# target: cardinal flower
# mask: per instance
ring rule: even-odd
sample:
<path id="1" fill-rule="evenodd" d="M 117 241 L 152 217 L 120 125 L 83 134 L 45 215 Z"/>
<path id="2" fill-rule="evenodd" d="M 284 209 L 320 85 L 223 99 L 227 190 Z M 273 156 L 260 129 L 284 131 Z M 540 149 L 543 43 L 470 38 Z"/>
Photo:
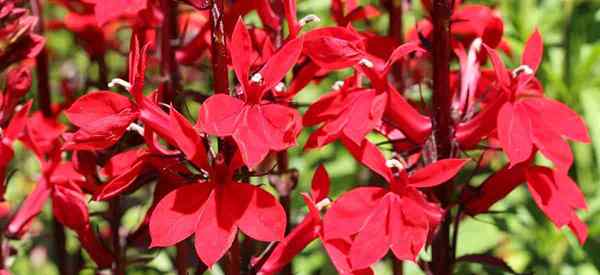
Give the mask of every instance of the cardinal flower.
<path id="1" fill-rule="evenodd" d="M 188 121 L 173 109 L 170 114 L 171 124 L 170 131 L 158 132 L 162 135 L 170 135 L 170 139 L 174 140 L 176 145 L 194 165 L 208 173 L 208 180 L 195 182 L 176 189 L 162 198 L 156 205 L 150 219 L 150 232 L 152 240 L 151 247 L 164 247 L 173 245 L 183 240 L 195 233 L 195 246 L 197 255 L 209 267 L 219 260 L 229 248 L 237 236 L 238 229 L 254 239 L 264 241 L 276 241 L 282 239 L 285 231 L 286 219 L 284 210 L 275 197 L 259 187 L 246 183 L 237 182 L 233 177 L 234 171 L 242 165 L 241 157 L 238 152 L 230 163 L 226 163 L 222 155 L 218 155 L 210 165 L 207 159 L 206 151 L 200 136 Z"/>
<path id="2" fill-rule="evenodd" d="M 278 52 L 274 54 L 258 72 L 250 77 L 250 68 L 253 61 L 249 58 L 252 54 L 252 42 L 249 33 L 241 19 L 236 25 L 233 35 L 230 49 L 232 62 L 235 73 L 243 89 L 243 99 L 224 94 L 214 95 L 207 99 L 202 106 L 199 113 L 199 125 L 204 132 L 221 137 L 232 136 L 239 148 L 245 164 L 251 168 L 256 167 L 267 155 L 271 150 L 276 151 L 284 150 L 296 144 L 296 138 L 301 129 L 301 118 L 297 111 L 284 105 L 267 101 L 263 99 L 267 91 L 273 89 L 277 90 L 280 82 L 296 62 L 301 54 L 303 41 L 301 37 L 288 41 Z"/>
<path id="3" fill-rule="evenodd" d="M 574 181 L 563 172 L 556 169 L 534 165 L 530 161 L 520 163 L 510 167 L 508 165 L 485 180 L 483 184 L 476 190 L 470 190 L 463 194 L 466 212 L 473 215 L 487 212 L 495 203 L 505 197 L 524 181 L 536 204 L 549 219 L 559 228 L 568 226 L 583 246 L 587 236 L 587 227 L 576 214 L 578 209 L 587 210 L 587 204 L 582 193 Z"/>
<path id="4" fill-rule="evenodd" d="M 360 65 L 359 69 L 365 72 L 373 84 L 373 88 L 362 88 L 356 83 L 360 83 L 360 79 L 349 78 L 337 91 L 333 91 L 312 104 L 305 115 L 304 122 L 307 126 L 323 123 L 323 126 L 312 134 L 306 146 L 310 148 L 322 146 L 343 136 L 356 144 L 360 144 L 366 135 L 384 120 L 399 128 L 413 140 L 420 142 L 426 139 L 430 131 L 430 123 L 428 118 L 418 113 L 387 81 L 386 76 L 395 62 L 413 52 L 422 50 L 417 43 L 407 43 L 395 49 L 384 64 L 378 66 L 368 59 L 368 55 L 357 50 L 353 46 L 347 45 L 347 51 L 357 51 L 352 56 L 356 55 L 363 58 L 348 57 L 337 59 L 342 64 Z M 311 44 L 325 43 L 332 42 L 324 38 L 321 40 L 314 40 Z M 310 56 L 316 60 L 321 60 L 321 54 L 315 53 Z M 317 47 L 311 49 L 317 52 Z"/>
<path id="5" fill-rule="evenodd" d="M 385 256 L 390 249 L 398 259 L 414 261 L 424 246 L 430 231 L 436 228 L 441 219 L 443 211 L 440 207 L 427 201 L 425 197 L 418 189 L 436 186 L 454 177 L 467 161 L 459 159 L 448 159 L 435 162 L 410 174 L 405 169 L 401 169 L 397 175 L 393 175 L 391 170 L 382 168 L 378 169 L 389 183 L 389 188 L 373 187 L 360 187 L 346 193 L 336 200 L 325 216 L 324 221 L 324 239 L 334 239 L 355 236 L 349 252 L 350 262 L 354 268 L 366 268 Z M 370 157 L 378 160 L 380 167 L 383 155 Z"/>
<path id="6" fill-rule="evenodd" d="M 319 210 L 331 203 L 328 197 L 330 188 L 330 180 L 324 166 L 320 165 L 316 171 L 313 177 L 310 194 L 302 194 L 305 202 L 309 209 L 309 214 L 306 215 L 302 222 L 295 227 L 275 248 L 266 260 L 262 264 L 258 274 L 262 275 L 275 274 L 285 267 L 298 254 L 310 243 L 315 239 L 320 238 L 332 262 L 340 275 L 370 275 L 374 274 L 371 268 L 354 269 L 351 265 L 348 255 L 352 242 L 352 238 L 348 237 L 340 239 L 325 239 L 323 233 L 323 224 Z M 262 259 L 257 259 L 258 263 L 262 262 Z"/>
<path id="7" fill-rule="evenodd" d="M 568 171 L 573 161 L 573 157 L 569 145 L 565 140 L 569 139 L 587 143 L 591 141 L 584 122 L 575 112 L 562 103 L 545 97 L 539 92 L 529 88 L 532 81 L 542 59 L 543 43 L 540 33 L 536 30 L 528 40 L 521 61 L 522 65 L 512 72 L 508 71 L 495 51 L 487 46 L 487 49 L 495 69 L 498 83 L 508 95 L 508 101 L 501 106 L 498 112 L 497 122 L 498 136 L 501 146 L 508 156 L 512 165 L 526 161 L 535 150 L 539 150 L 544 156 L 551 160 L 558 169 Z"/>

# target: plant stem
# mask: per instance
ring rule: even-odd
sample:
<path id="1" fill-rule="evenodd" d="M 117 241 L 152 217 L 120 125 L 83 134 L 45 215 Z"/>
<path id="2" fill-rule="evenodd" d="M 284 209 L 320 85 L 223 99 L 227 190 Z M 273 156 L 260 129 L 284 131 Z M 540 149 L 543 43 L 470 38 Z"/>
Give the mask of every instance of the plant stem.
<path id="1" fill-rule="evenodd" d="M 162 101 L 166 103 L 174 103 L 177 108 L 178 106 L 177 102 L 173 102 L 176 98 L 177 91 L 180 90 L 180 75 L 175 57 L 175 53 L 172 41 L 177 41 L 178 36 L 177 31 L 177 2 L 170 0 L 160 0 L 160 4 L 161 8 L 164 12 L 164 19 L 161 28 L 161 74 L 167 78 L 164 93 L 162 96 Z"/>
<path id="2" fill-rule="evenodd" d="M 224 93 L 228 95 L 229 91 L 228 68 L 227 70 L 228 60 L 228 53 L 226 43 L 223 17 L 224 13 L 223 0 L 213 0 L 210 10 L 211 32 L 211 50 L 212 58 L 213 82 L 213 88 L 215 93 Z"/>
<path id="3" fill-rule="evenodd" d="M 388 36 L 400 44 L 404 43 L 403 22 L 403 0 L 386 0 L 384 4 L 389 13 L 389 22 Z M 405 86 L 403 72 L 403 68 L 402 63 L 396 63 L 393 68 L 393 78 L 397 83 L 397 87 L 399 91 L 403 91 Z"/>
<path id="4" fill-rule="evenodd" d="M 49 79 L 48 58 L 46 46 L 45 45 L 36 58 L 36 73 L 37 77 L 38 105 L 44 116 L 48 117 L 52 115 L 50 91 Z M 38 18 L 38 23 L 36 27 L 36 32 L 41 35 L 44 35 L 44 24 L 43 7 L 41 4 L 40 0 L 31 0 L 32 13 Z"/>
<path id="5" fill-rule="evenodd" d="M 66 250 L 66 238 L 64 226 L 59 222 L 55 219 L 52 220 L 53 230 L 53 237 L 55 245 L 57 261 L 58 269 L 59 267 L 60 274 L 73 274 L 68 261 L 69 256 Z"/>
<path id="6" fill-rule="evenodd" d="M 126 262 L 123 258 L 119 231 L 120 227 L 121 213 L 119 197 L 118 197 L 110 201 L 109 202 L 110 220 L 109 220 L 111 232 L 111 236 L 113 245 L 113 253 L 115 260 L 113 267 L 113 275 L 124 275 L 126 268 L 125 264 Z"/>
<path id="7" fill-rule="evenodd" d="M 453 123 L 451 115 L 451 93 L 449 84 L 450 80 L 450 56 L 451 52 L 450 43 L 450 17 L 452 12 L 450 0 L 434 0 L 432 13 L 433 35 L 433 77 L 432 118 L 434 150 L 433 160 L 445 159 L 451 157 L 452 151 L 452 135 Z M 435 190 L 442 207 L 446 210 L 446 214 L 439 226 L 438 230 L 433 239 L 432 246 L 432 264 L 431 269 L 435 275 L 448 275 L 452 273 L 452 268 L 450 238 L 451 213 L 447 208 L 450 202 L 452 191 L 452 184 L 448 182 L 441 185 Z"/>

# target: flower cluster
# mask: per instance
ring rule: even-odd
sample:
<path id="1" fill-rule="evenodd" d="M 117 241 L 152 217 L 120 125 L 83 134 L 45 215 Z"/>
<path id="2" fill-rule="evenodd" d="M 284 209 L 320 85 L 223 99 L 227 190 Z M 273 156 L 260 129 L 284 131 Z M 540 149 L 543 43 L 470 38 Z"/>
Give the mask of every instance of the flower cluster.
<path id="1" fill-rule="evenodd" d="M 464 216 L 484 214 L 496 203 L 524 182 L 537 206 L 558 227 L 568 226 L 583 245 L 588 230 L 575 211 L 587 208 L 584 196 L 568 174 L 574 160 L 567 140 L 591 142 L 585 124 L 577 114 L 562 103 L 546 97 L 536 74 L 543 57 L 543 36 L 536 30 L 526 42 L 519 66 L 507 69 L 500 54 L 515 55 L 503 36 L 504 23 L 497 10 L 481 5 L 464 4 L 459 1 L 421 0 L 427 16 L 400 38 L 358 28 L 384 12 L 382 7 L 341 0 L 331 0 L 331 17 L 337 26 L 319 26 L 319 18 L 311 14 L 298 20 L 295 1 L 199 1 L 110 0 L 54 1 L 68 12 L 64 19 L 48 22 L 51 30 L 63 28 L 73 33 L 92 61 L 98 63 L 100 74 L 89 90 L 73 90 L 73 86 L 62 85 L 63 101 L 47 106 L 23 101 L 32 83 L 28 67 L 46 65 L 32 60 L 44 47 L 44 38 L 34 31 L 38 18 L 29 16 L 16 0 L 0 0 L 0 70 L 6 70 L 4 91 L 0 95 L 0 193 L 2 197 L 11 179 L 6 176 L 13 154 L 12 144 L 18 139 L 41 163 L 37 186 L 18 207 L 3 204 L 2 219 L 8 220 L 3 233 L 9 238 L 22 238 L 49 199 L 55 219 L 76 233 L 84 249 L 99 268 L 112 268 L 118 274 L 125 272 L 129 262 L 126 247 L 158 248 L 193 244 L 195 254 L 205 268 L 214 266 L 227 255 L 228 275 L 248 269 L 257 274 L 275 274 L 284 268 L 311 242 L 318 238 L 339 274 L 374 274 L 370 267 L 391 252 L 398 260 L 419 262 L 422 268 L 440 273 L 440 262 L 420 260 L 419 255 L 429 245 L 437 255 L 440 237 L 451 222 L 459 223 Z M 325 163 L 315 171 L 310 193 L 300 193 L 309 211 L 297 225 L 291 225 L 289 202 L 299 178 L 288 162 L 288 149 L 318 150 L 338 141 L 358 163 L 373 172 L 369 181 L 355 183 L 356 188 L 345 190 L 335 199 L 329 195 L 330 182 Z M 154 185 L 147 214 L 136 232 L 119 232 L 119 222 L 125 206 L 118 203 L 138 190 L 145 190 Z M 118 30 L 131 29 L 127 67 L 119 72 L 120 77 L 109 81 L 105 57 L 108 51 L 123 52 Z M 295 101 L 306 86 L 340 74 L 342 78 L 306 108 Z M 109 201 L 109 210 L 104 216 L 111 227 L 104 231 L 96 229 L 88 211 L 90 197 L 95 201 Z M 473 174 L 489 166 L 490 157 L 506 164 L 478 186 L 458 174 L 467 169 Z M 194 74 L 209 75 L 213 90 L 209 95 L 187 91 L 183 86 L 199 80 Z M 246 24 L 243 16 L 256 10 L 263 27 Z M 267 178 L 273 188 L 258 185 L 249 178 Z M 547 167 L 535 162 L 541 154 L 553 164 Z M 198 112 L 190 114 L 186 103 L 198 103 Z M 449 18 L 440 16 L 441 2 L 445 2 Z M 246 242 L 270 242 L 269 246 L 246 246 Z M 311 133 L 304 145 L 299 142 L 301 132 Z M 446 21 L 446 40 L 438 26 Z M 201 69 L 207 61 L 213 70 Z M 385 142 L 373 143 L 373 136 Z"/>

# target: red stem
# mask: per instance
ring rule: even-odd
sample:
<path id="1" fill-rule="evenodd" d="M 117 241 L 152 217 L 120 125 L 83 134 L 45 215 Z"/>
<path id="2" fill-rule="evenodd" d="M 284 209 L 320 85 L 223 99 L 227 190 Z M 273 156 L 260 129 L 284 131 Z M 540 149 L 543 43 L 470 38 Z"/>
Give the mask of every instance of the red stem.
<path id="1" fill-rule="evenodd" d="M 228 66 L 228 53 L 226 43 L 226 37 L 224 29 L 224 7 L 223 0 L 213 0 L 210 10 L 211 32 L 211 47 L 212 61 L 213 79 L 213 88 L 215 93 L 222 93 L 229 94 Z"/>
<path id="2" fill-rule="evenodd" d="M 433 33 L 433 94 L 432 101 L 433 107 L 432 120 L 434 144 L 433 160 L 445 159 L 451 157 L 452 151 L 452 137 L 453 123 L 451 115 L 451 93 L 449 84 L 450 80 L 450 59 L 451 55 L 450 40 L 450 17 L 452 12 L 450 0 L 434 0 L 432 13 Z M 452 185 L 450 181 L 438 187 L 436 192 L 441 205 L 448 211 L 433 238 L 432 247 L 432 260 L 431 267 L 433 274 L 440 275 L 448 275 L 452 273 L 452 251 L 450 243 L 450 237 L 451 213 L 447 208 L 450 202 L 452 191 Z"/>
<path id="3" fill-rule="evenodd" d="M 49 79 L 48 58 L 47 50 L 45 46 L 36 57 L 36 68 L 37 82 L 38 100 L 39 98 L 38 106 L 44 115 L 48 117 L 52 116 L 51 103 Z M 41 4 L 40 0 L 31 0 L 31 5 L 33 14 L 39 19 L 38 24 L 36 27 L 36 32 L 41 35 L 44 35 L 44 24 L 43 7 Z"/>
<path id="4" fill-rule="evenodd" d="M 118 197 L 110 201 L 109 202 L 110 220 L 109 218 L 111 236 L 113 245 L 113 253 L 115 260 L 113 267 L 113 274 L 118 275 L 124 275 L 126 268 L 126 261 L 123 257 L 120 236 L 119 231 L 120 225 L 121 213 L 119 197 Z"/>
<path id="5" fill-rule="evenodd" d="M 173 41 L 177 41 L 178 36 L 177 31 L 177 2 L 170 0 L 160 0 L 160 4 L 161 8 L 165 13 L 163 24 L 161 27 L 161 74 L 166 77 L 165 90 L 162 96 L 162 102 L 169 103 L 174 101 L 178 90 L 180 90 L 180 75 L 175 57 L 175 53 L 173 45 Z"/>

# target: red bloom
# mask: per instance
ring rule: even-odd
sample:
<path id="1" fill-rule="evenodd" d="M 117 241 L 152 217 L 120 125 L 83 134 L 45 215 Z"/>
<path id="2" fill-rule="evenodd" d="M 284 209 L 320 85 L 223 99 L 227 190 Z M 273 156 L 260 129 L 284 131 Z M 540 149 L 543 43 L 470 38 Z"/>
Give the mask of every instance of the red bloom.
<path id="1" fill-rule="evenodd" d="M 242 86 L 243 92 L 243 100 L 224 94 L 220 94 L 212 96 L 204 102 L 200 110 L 198 124 L 205 133 L 222 137 L 232 136 L 239 148 L 245 164 L 251 168 L 256 167 L 267 155 L 271 150 L 276 151 L 284 150 L 296 144 L 296 137 L 301 129 L 301 119 L 297 111 L 281 104 L 273 103 L 263 100 L 265 93 L 276 87 L 290 69 L 296 62 L 301 54 L 303 39 L 297 38 L 287 42 L 280 50 L 271 57 L 258 73 L 254 74 L 250 79 L 250 68 L 253 61 L 249 58 L 252 54 L 251 39 L 243 21 L 239 20 L 233 33 L 230 51 L 232 62 L 236 75 Z"/>
<path id="2" fill-rule="evenodd" d="M 205 154 L 205 149 L 200 137 L 192 127 L 190 123 L 174 110 L 171 110 L 171 131 L 161 133 L 170 136 L 190 161 L 208 173 L 210 180 L 196 182 L 176 189 L 162 198 L 156 206 L 150 219 L 150 231 L 153 247 L 171 246 L 185 239 L 195 232 L 195 242 L 196 252 L 200 259 L 209 267 L 219 260 L 229 248 L 236 237 L 238 229 L 254 239 L 265 241 L 274 241 L 282 239 L 285 231 L 286 223 L 285 212 L 277 200 L 272 195 L 260 188 L 247 183 L 236 182 L 233 178 L 234 171 L 242 165 L 239 153 L 228 165 L 220 154 L 210 166 Z"/>
<path id="3" fill-rule="evenodd" d="M 528 160 L 536 147 L 545 156 L 552 161 L 557 168 L 566 171 L 570 168 L 573 160 L 570 148 L 564 139 L 570 139 L 582 142 L 589 142 L 590 140 L 587 129 L 582 119 L 573 111 L 563 104 L 544 97 L 539 94 L 532 94 L 527 88 L 541 62 L 543 46 L 540 34 L 537 30 L 527 42 L 522 59 L 522 66 L 510 73 L 506 69 L 493 49 L 486 48 L 494 65 L 498 83 L 509 95 L 509 100 L 500 108 L 497 119 L 498 137 L 503 148 L 513 165 Z"/>
<path id="4" fill-rule="evenodd" d="M 333 239 L 356 235 L 349 252 L 350 261 L 355 268 L 366 268 L 384 256 L 390 248 L 399 260 L 415 260 L 418 254 L 424 246 L 430 231 L 435 229 L 441 218 L 443 210 L 436 205 L 427 201 L 424 196 L 417 188 L 432 187 L 440 184 L 452 178 L 462 167 L 467 162 L 459 159 L 441 160 L 423 168 L 410 175 L 404 170 L 400 171 L 399 176 L 391 178 L 391 170 L 387 172 L 390 185 L 389 189 L 377 187 L 360 187 L 344 194 L 336 201 L 326 215 L 324 221 L 324 235 L 326 239 Z"/>

